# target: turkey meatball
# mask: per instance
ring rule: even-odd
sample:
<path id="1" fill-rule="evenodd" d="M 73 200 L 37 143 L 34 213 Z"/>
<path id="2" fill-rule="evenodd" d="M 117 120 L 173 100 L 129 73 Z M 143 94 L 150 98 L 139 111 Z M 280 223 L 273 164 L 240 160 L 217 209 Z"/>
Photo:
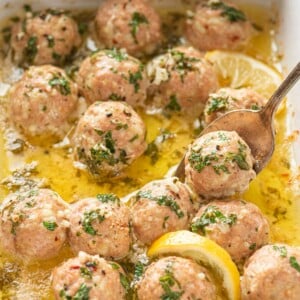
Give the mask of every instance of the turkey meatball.
<path id="1" fill-rule="evenodd" d="M 148 63 L 147 68 L 147 72 L 150 82 L 149 94 L 153 99 L 153 106 L 163 108 L 167 111 L 172 112 L 179 112 L 188 113 L 192 115 L 199 116 L 202 112 L 209 94 L 216 91 L 218 87 L 218 79 L 211 64 L 205 60 L 202 54 L 192 47 L 180 47 L 169 50 L 166 54 L 158 56 Z"/>
<path id="2" fill-rule="evenodd" d="M 201 299 L 212 300 L 217 299 L 216 293 L 216 289 L 211 278 L 206 269 L 190 259 L 170 256 L 160 259 L 157 261 L 152 263 L 146 270 L 143 276 L 137 286 L 137 295 L 139 300 L 150 300 L 169 299 L 168 295 L 172 294 L 177 299 Z"/>
<path id="3" fill-rule="evenodd" d="M 61 138 L 70 128 L 71 115 L 76 108 L 78 100 L 77 91 L 77 85 L 70 80 L 62 69 L 48 65 L 31 67 L 25 72 L 23 76 L 12 88 L 10 92 L 10 98 L 9 107 L 11 119 L 16 127 L 27 136 L 36 137 L 36 136 L 45 137 L 51 136 Z"/>
<path id="4" fill-rule="evenodd" d="M 211 0 L 199 4 L 196 9 L 196 11 L 189 14 L 186 23 L 186 27 L 185 34 L 188 41 L 195 47 L 200 50 L 204 51 L 216 49 L 230 50 L 240 48 L 247 43 L 252 34 L 252 26 L 246 15 L 234 5 L 228 1 Z"/>
<path id="5" fill-rule="evenodd" d="M 70 245 L 74 252 L 84 251 L 90 254 L 98 254 L 104 257 L 109 258 L 117 259 L 125 257 L 128 253 L 130 248 L 131 242 L 129 223 L 129 209 L 115 196 L 111 194 L 101 194 L 94 198 L 89 198 L 81 200 L 70 206 L 70 229 L 68 235 Z"/>
<path id="6" fill-rule="evenodd" d="M 174 231 L 187 228 L 191 213 L 193 212 L 193 208 L 190 191 L 185 184 L 181 183 L 178 179 L 174 177 L 151 182 L 142 187 L 139 191 L 131 200 L 132 204 L 131 209 L 133 231 L 137 238 L 137 239 L 146 244 L 151 244 L 156 239 L 167 232 Z"/>
<path id="7" fill-rule="evenodd" d="M 204 110 L 204 116 L 206 124 L 208 124 L 217 118 L 221 116 L 230 111 L 240 109 L 246 109 L 259 110 L 267 103 L 267 99 L 257 93 L 253 90 L 249 88 L 234 89 L 230 88 L 223 88 L 214 93 L 210 94 Z"/>
<path id="8" fill-rule="evenodd" d="M 52 286 L 54 293 L 55 299 L 80 299 L 99 300 L 97 299 L 106 300 L 118 300 L 125 299 L 126 291 L 122 283 L 127 278 L 121 266 L 113 262 L 109 262 L 98 256 L 92 256 L 83 252 L 80 252 L 77 257 L 68 260 L 61 265 L 55 268 L 52 273 Z"/>
<path id="9" fill-rule="evenodd" d="M 123 169 L 129 165 L 144 152 L 147 146 L 145 140 L 146 131 L 143 121 L 131 107 L 125 103 L 109 101 L 106 102 L 97 102 L 90 106 L 78 123 L 73 139 L 73 143 L 75 151 L 75 159 L 85 165 L 90 173 L 100 180 L 105 179 L 106 176 L 117 176 Z"/>
<path id="10" fill-rule="evenodd" d="M 116 47 L 117 48 L 126 48 L 129 54 L 139 57 L 139 56 L 152 54 L 158 47 L 161 42 L 162 38 L 160 17 L 149 3 L 147 0 L 107 0 L 100 6 L 96 16 L 96 30 L 100 41 L 108 48 Z"/>
<path id="11" fill-rule="evenodd" d="M 248 187 L 250 181 L 257 175 L 253 169 L 254 160 L 251 154 L 251 150 L 236 132 L 232 131 L 216 131 L 204 135 L 197 139 L 189 148 L 185 157 L 185 169 L 186 181 L 195 192 L 202 197 L 208 199 L 225 197 L 230 196 L 236 193 L 243 193 Z"/>
<path id="12" fill-rule="evenodd" d="M 8 252 L 27 260 L 37 259 L 42 260 L 54 257 L 58 254 L 66 239 L 66 230 L 68 226 L 67 218 L 68 208 L 67 204 L 63 201 L 57 193 L 47 189 L 33 189 L 25 192 L 17 192 L 8 196 L 3 202 L 1 206 L 1 216 L 0 237 L 3 248 Z"/>
<path id="13" fill-rule="evenodd" d="M 87 58 L 83 62 L 79 70 L 77 81 L 81 92 L 89 104 L 98 101 L 103 101 L 112 100 L 125 101 L 134 107 L 139 106 L 143 106 L 146 99 L 146 93 L 148 86 L 148 82 L 144 68 L 140 61 L 128 55 L 125 51 L 115 49 L 111 50 L 106 50 L 98 52 Z"/>
<path id="14" fill-rule="evenodd" d="M 268 243 L 269 239 L 269 225 L 266 219 L 261 212 L 258 207 L 253 204 L 237 200 L 235 201 L 211 201 L 208 205 L 202 206 L 196 216 L 192 221 L 191 226 L 192 231 L 204 235 L 213 240 L 228 251 L 235 263 L 240 267 L 245 261 L 255 250 Z"/>
<path id="15" fill-rule="evenodd" d="M 36 65 L 51 64 L 60 65 L 72 54 L 81 43 L 81 39 L 76 22 L 62 11 L 50 10 L 51 9 L 36 14 L 28 13 L 26 18 L 20 22 L 15 24 L 12 28 L 11 47 L 13 51 L 14 60 L 19 63 L 27 62 Z"/>
<path id="16" fill-rule="evenodd" d="M 242 300 L 254 300 L 258 299 L 271 300 L 295 300 L 299 299 L 300 291 L 300 248 L 281 244 L 277 244 L 275 245 L 268 245 L 263 247 L 254 253 L 254 255 L 250 257 L 244 269 L 244 274 L 241 280 L 242 296 Z"/>

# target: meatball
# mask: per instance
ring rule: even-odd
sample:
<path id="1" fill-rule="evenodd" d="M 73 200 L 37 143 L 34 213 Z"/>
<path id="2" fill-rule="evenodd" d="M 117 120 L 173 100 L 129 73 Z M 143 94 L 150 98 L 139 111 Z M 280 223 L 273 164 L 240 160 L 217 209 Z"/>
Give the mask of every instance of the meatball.
<path id="1" fill-rule="evenodd" d="M 150 80 L 150 84 L 149 93 L 153 100 L 153 106 L 165 109 L 170 112 L 179 112 L 188 113 L 197 116 L 201 114 L 209 94 L 216 91 L 218 87 L 218 81 L 217 76 L 211 64 L 205 60 L 202 54 L 192 47 L 180 47 L 169 50 L 166 54 L 158 56 L 148 63 L 147 68 L 147 73 Z"/>
<path id="2" fill-rule="evenodd" d="M 217 299 L 216 293 L 216 289 L 211 278 L 206 269 L 190 259 L 170 256 L 160 259 L 157 261 L 152 263 L 146 270 L 143 276 L 137 286 L 137 295 L 139 300 L 150 300 L 169 299 L 168 294 L 172 293 L 176 299 L 201 299 L 212 300 Z"/>
<path id="3" fill-rule="evenodd" d="M 162 39 L 161 24 L 159 16 L 151 5 L 145 0 L 107 0 L 100 6 L 96 16 L 96 30 L 100 41 L 108 48 L 116 47 L 117 48 L 125 48 L 132 55 L 139 57 L 143 55 L 150 55 L 157 49 Z"/>
<path id="4" fill-rule="evenodd" d="M 109 258 L 117 259 L 125 257 L 128 253 L 130 248 L 131 242 L 129 223 L 129 208 L 120 202 L 120 200 L 115 196 L 111 194 L 100 194 L 95 198 L 89 198 L 81 200 L 70 206 L 70 228 L 68 234 L 69 242 L 74 252 L 84 251 L 90 254 L 98 254 L 104 257 Z"/>
<path id="5" fill-rule="evenodd" d="M 300 291 L 300 248 L 281 244 L 274 245 L 268 245 L 263 247 L 254 253 L 254 255 L 250 257 L 244 269 L 244 274 L 241 280 L 242 295 L 242 299 L 247 300 L 261 299 L 268 300 L 283 300 L 287 299 L 291 300 L 295 300 L 299 299 Z"/>
<path id="6" fill-rule="evenodd" d="M 113 262 L 108 262 L 104 259 L 97 256 L 92 256 L 83 252 L 80 252 L 77 257 L 68 260 L 61 265 L 55 268 L 52 273 L 52 286 L 54 293 L 56 299 L 84 299 L 95 300 L 99 299 L 104 300 L 116 300 L 125 299 L 126 291 L 123 285 L 124 280 L 128 280 L 121 266 Z"/>
<path id="7" fill-rule="evenodd" d="M 235 263 L 240 267 L 245 261 L 255 250 L 268 243 L 269 239 L 269 225 L 266 219 L 261 212 L 258 207 L 253 204 L 238 200 L 233 201 L 211 201 L 208 205 L 202 206 L 196 216 L 192 221 L 191 228 L 194 232 L 204 235 L 213 240 L 228 251 Z"/>
<path id="8" fill-rule="evenodd" d="M 225 1 L 212 0 L 214 1 L 207 1 L 198 5 L 195 12 L 189 14 L 186 23 L 185 34 L 188 41 L 195 47 L 200 50 L 204 51 L 216 49 L 230 50 L 240 48 L 247 43 L 252 34 L 252 26 L 246 15 L 233 4 Z"/>
<path id="9" fill-rule="evenodd" d="M 148 86 L 148 80 L 143 66 L 140 61 L 130 56 L 122 50 L 112 49 L 114 50 L 106 50 L 98 52 L 85 59 L 81 65 L 79 70 L 77 82 L 81 92 L 89 104 L 98 101 L 103 101 L 112 100 L 125 101 L 133 106 L 143 106 L 146 99 L 146 93 Z"/>
<path id="10" fill-rule="evenodd" d="M 186 185 L 180 182 L 176 177 L 153 181 L 147 184 L 139 190 L 137 194 L 131 199 L 132 204 L 131 207 L 132 223 L 133 231 L 139 241 L 147 244 L 151 244 L 156 239 L 165 233 L 187 228 L 191 213 L 193 212 L 193 207 L 190 192 Z"/>
<path id="11" fill-rule="evenodd" d="M 131 107 L 125 103 L 121 102 L 108 101 L 106 102 L 97 102 L 90 106 L 79 121 L 73 137 L 73 143 L 75 151 L 75 159 L 84 164 L 90 173 L 99 179 L 105 179 L 105 176 L 116 176 L 122 170 L 129 165 L 144 152 L 147 146 L 145 140 L 146 130 L 143 121 Z"/>
<path id="12" fill-rule="evenodd" d="M 76 49 L 81 43 L 81 39 L 76 22 L 62 11 L 50 10 L 50 9 L 36 14 L 29 13 L 25 19 L 20 22 L 15 24 L 12 28 L 11 47 L 13 51 L 14 60 L 19 63 L 27 62 L 34 65 L 53 64 L 57 65 L 63 63 L 69 56 L 73 54 Z"/>
<path id="13" fill-rule="evenodd" d="M 204 110 L 205 122 L 208 124 L 217 118 L 221 116 L 230 111 L 240 109 L 245 109 L 260 110 L 266 103 L 268 100 L 253 90 L 249 88 L 234 89 L 230 88 L 222 88 L 215 93 L 210 94 Z"/>
<path id="14" fill-rule="evenodd" d="M 0 209 L 1 213 L 0 239 L 3 247 L 7 252 L 27 260 L 37 259 L 42 260 L 54 257 L 58 254 L 66 239 L 66 230 L 68 226 L 67 218 L 68 208 L 67 204 L 62 200 L 58 194 L 48 189 L 33 189 L 25 192 L 17 192 L 8 196 L 3 202 Z"/>
<path id="15" fill-rule="evenodd" d="M 204 135 L 197 139 L 189 148 L 185 157 L 185 173 L 187 182 L 196 193 L 206 199 L 226 197 L 238 193 L 244 192 L 248 187 L 250 181 L 257 175 L 253 169 L 254 160 L 251 154 L 251 150 L 236 132 L 232 131 L 216 131 Z"/>
<path id="16" fill-rule="evenodd" d="M 70 126 L 69 122 L 72 114 L 76 108 L 78 100 L 77 91 L 77 85 L 70 80 L 62 69 L 48 65 L 31 67 L 26 71 L 21 79 L 14 85 L 10 91 L 10 103 L 9 101 L 10 118 L 18 129 L 22 131 L 25 135 L 33 137 L 39 136 L 44 137 L 53 136 L 61 138 L 69 130 Z"/>

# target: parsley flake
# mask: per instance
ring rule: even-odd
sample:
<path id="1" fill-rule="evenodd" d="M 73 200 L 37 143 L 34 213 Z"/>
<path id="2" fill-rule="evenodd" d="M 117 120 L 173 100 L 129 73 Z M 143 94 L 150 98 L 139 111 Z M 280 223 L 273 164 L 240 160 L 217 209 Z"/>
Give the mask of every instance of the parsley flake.
<path id="1" fill-rule="evenodd" d="M 215 0 L 208 5 L 214 10 L 222 10 L 221 16 L 225 17 L 231 22 L 246 21 L 246 17 L 244 13 L 240 10 L 239 10 L 232 6 L 230 6 L 221 1 L 216 2 Z"/>
<path id="2" fill-rule="evenodd" d="M 292 256 L 291 256 L 289 260 L 289 262 L 292 268 L 293 268 L 299 272 L 300 272 L 300 265 L 297 261 L 296 257 Z"/>
<path id="3" fill-rule="evenodd" d="M 58 226 L 56 222 L 52 221 L 43 221 L 43 225 L 46 229 L 50 231 L 54 231 Z"/>
<path id="4" fill-rule="evenodd" d="M 89 212 L 84 212 L 84 216 L 82 222 L 82 226 L 84 231 L 89 234 L 93 236 L 97 235 L 97 230 L 94 229 L 92 225 L 93 221 L 98 221 L 99 224 L 105 220 L 105 215 L 101 214 L 100 210 L 98 208 L 97 210 L 87 211 Z"/>
<path id="5" fill-rule="evenodd" d="M 24 55 L 27 59 L 29 63 L 33 63 L 34 60 L 38 52 L 37 43 L 37 37 L 35 36 L 31 36 L 28 40 L 27 44 L 24 50 Z"/>
<path id="6" fill-rule="evenodd" d="M 137 36 L 136 36 L 139 29 L 139 26 L 142 24 L 149 24 L 149 22 L 145 15 L 138 12 L 134 12 L 132 15 L 132 18 L 130 22 L 129 21 L 129 25 L 131 28 L 131 34 L 134 39 L 135 43 L 138 43 Z"/>
<path id="7" fill-rule="evenodd" d="M 48 82 L 51 87 L 53 87 L 58 88 L 61 94 L 64 95 L 69 95 L 71 92 L 70 83 L 65 77 L 57 75 L 54 75 L 52 79 Z"/>

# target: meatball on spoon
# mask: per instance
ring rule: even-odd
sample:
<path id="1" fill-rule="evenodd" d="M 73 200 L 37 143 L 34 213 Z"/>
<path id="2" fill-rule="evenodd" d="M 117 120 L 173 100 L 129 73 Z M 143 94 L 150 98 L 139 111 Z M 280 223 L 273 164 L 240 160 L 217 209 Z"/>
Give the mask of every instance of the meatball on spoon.
<path id="1" fill-rule="evenodd" d="M 279 105 L 288 92 L 296 83 L 300 77 L 300 64 L 299 62 L 282 83 L 269 100 L 265 107 L 259 111 L 255 111 L 247 109 L 244 109 L 232 111 L 220 117 L 214 121 L 201 132 L 201 136 L 207 133 L 220 130 L 235 131 L 239 134 L 248 145 L 255 160 L 254 170 L 258 173 L 264 168 L 270 159 L 273 153 L 275 144 L 274 139 L 274 128 L 273 121 L 274 115 Z M 184 169 L 185 165 L 183 158 L 175 171 L 175 175 L 182 180 L 185 178 L 185 173 Z"/>

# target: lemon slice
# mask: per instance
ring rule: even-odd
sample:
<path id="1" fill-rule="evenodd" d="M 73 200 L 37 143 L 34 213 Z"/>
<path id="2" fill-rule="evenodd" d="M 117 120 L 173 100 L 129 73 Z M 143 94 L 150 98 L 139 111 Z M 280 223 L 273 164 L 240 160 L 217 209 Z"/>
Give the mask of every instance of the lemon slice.
<path id="1" fill-rule="evenodd" d="M 222 280 L 223 287 L 227 294 L 229 300 L 236 300 L 240 299 L 240 277 L 236 266 L 231 259 L 230 255 L 221 247 L 211 240 L 189 231 L 182 230 L 180 231 L 168 233 L 162 236 L 152 244 L 148 251 L 148 256 L 152 257 L 169 254 L 187 257 L 200 261 L 204 264 L 210 266 Z"/>
<path id="2" fill-rule="evenodd" d="M 205 58 L 215 65 L 221 85 L 225 86 L 229 86 L 233 88 L 250 87 L 268 99 L 280 84 L 282 80 L 282 76 L 279 72 L 265 64 L 253 58 L 243 54 L 235 52 L 217 51 L 206 52 Z"/>

